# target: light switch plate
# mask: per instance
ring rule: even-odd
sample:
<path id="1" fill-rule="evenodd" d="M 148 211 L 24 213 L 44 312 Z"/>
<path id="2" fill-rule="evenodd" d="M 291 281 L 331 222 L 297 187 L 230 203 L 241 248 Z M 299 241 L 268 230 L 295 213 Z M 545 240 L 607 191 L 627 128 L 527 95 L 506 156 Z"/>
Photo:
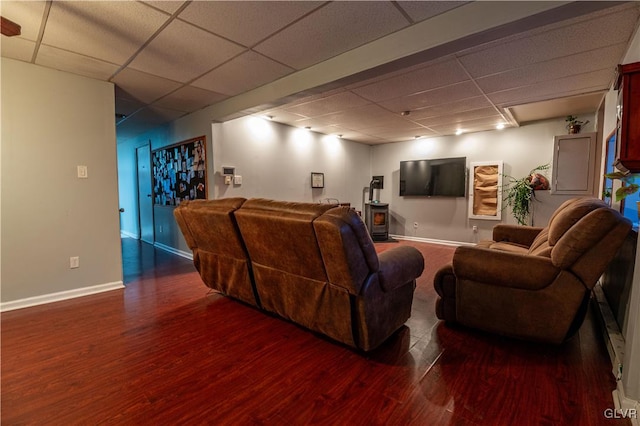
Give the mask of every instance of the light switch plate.
<path id="1" fill-rule="evenodd" d="M 234 176 L 234 184 L 237 185 L 241 185 L 242 183 L 242 177 L 241 175 L 238 175 Z"/>
<path id="2" fill-rule="evenodd" d="M 78 178 L 88 178 L 88 171 L 87 166 L 82 165 L 78 165 L 77 168 L 77 174 Z"/>

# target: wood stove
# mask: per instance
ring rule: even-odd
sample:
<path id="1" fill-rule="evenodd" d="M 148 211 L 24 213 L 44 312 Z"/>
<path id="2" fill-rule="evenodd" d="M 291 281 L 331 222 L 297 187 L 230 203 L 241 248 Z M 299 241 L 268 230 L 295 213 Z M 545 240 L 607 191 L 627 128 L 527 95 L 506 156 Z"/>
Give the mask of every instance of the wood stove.
<path id="1" fill-rule="evenodd" d="M 371 236 L 374 241 L 384 241 L 388 240 L 389 224 L 389 208 L 387 203 L 365 203 L 365 221 L 368 230 Z"/>

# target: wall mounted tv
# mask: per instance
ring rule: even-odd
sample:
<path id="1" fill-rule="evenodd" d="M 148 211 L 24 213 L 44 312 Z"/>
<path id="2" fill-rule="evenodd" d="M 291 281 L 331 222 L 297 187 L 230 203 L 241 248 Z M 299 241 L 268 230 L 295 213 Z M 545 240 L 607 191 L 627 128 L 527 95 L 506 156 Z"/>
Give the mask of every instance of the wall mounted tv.
<path id="1" fill-rule="evenodd" d="M 455 158 L 431 159 L 404 161 L 400 161 L 400 196 L 433 196 L 456 197 L 464 197 L 466 193 L 466 157 L 459 157 Z"/>

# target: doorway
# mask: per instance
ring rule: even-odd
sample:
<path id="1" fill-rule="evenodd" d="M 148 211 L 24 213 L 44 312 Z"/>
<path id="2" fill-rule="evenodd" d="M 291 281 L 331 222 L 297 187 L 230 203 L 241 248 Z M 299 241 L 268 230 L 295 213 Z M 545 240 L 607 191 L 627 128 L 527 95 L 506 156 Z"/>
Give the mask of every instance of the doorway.
<path id="1" fill-rule="evenodd" d="M 136 148 L 137 166 L 138 201 L 140 240 L 153 245 L 155 240 L 154 231 L 153 200 L 152 195 L 151 156 L 151 145 L 147 145 Z"/>

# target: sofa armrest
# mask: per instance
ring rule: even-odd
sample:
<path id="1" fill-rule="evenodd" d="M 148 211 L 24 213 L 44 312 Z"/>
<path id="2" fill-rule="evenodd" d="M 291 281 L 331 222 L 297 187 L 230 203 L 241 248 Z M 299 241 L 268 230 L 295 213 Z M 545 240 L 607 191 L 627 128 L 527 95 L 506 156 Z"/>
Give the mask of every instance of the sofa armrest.
<path id="1" fill-rule="evenodd" d="M 415 247 L 405 246 L 402 246 L 384 251 L 378 256 L 379 260 L 379 274 L 380 284 L 384 292 L 391 291 L 419 277 L 422 273 L 424 269 L 424 259 L 421 253 Z"/>
<path id="2" fill-rule="evenodd" d="M 536 290 L 544 288 L 553 282 L 561 270 L 553 266 L 550 258 L 489 249 L 481 247 L 471 247 L 461 246 L 456 249 L 453 260 L 453 270 L 458 280 L 469 280 L 497 286 L 530 290 Z"/>
<path id="3" fill-rule="evenodd" d="M 529 247 L 533 242 L 537 236 L 544 228 L 538 227 L 523 226 L 513 225 L 501 224 L 495 226 L 493 229 L 493 241 L 500 242 L 509 242 Z"/>

